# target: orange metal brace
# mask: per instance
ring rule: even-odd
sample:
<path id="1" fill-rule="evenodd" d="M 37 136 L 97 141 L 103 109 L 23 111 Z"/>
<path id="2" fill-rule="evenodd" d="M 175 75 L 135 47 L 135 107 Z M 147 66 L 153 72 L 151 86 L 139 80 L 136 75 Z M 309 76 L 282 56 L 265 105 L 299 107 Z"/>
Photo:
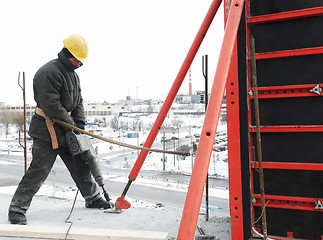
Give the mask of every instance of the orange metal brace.
<path id="1" fill-rule="evenodd" d="M 231 4 L 230 11 L 226 27 L 223 41 L 213 85 L 202 131 L 193 169 L 181 221 L 177 238 L 179 240 L 193 240 L 198 219 L 199 212 L 203 194 L 204 186 L 207 174 L 217 127 L 218 123 L 227 79 L 236 38 L 244 3 L 244 0 L 233 0 Z"/>
<path id="2" fill-rule="evenodd" d="M 144 147 L 151 148 L 152 145 L 161 127 L 163 122 L 166 117 L 173 102 L 182 83 L 193 60 L 201 44 L 222 1 L 223 0 L 214 0 L 211 5 L 196 36 L 186 57 L 172 86 L 166 99 L 148 136 L 145 142 Z M 142 150 L 139 155 L 129 175 L 129 180 L 121 196 L 117 199 L 116 203 L 116 207 L 120 209 L 126 209 L 131 206 L 129 202 L 124 199 L 127 192 L 131 184 L 136 178 L 149 152 Z"/>

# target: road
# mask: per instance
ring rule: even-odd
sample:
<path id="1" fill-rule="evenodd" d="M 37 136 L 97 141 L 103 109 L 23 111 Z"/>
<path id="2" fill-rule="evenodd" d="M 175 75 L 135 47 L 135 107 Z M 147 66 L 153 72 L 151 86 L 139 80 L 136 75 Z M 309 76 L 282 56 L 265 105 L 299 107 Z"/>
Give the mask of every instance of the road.
<path id="1" fill-rule="evenodd" d="M 133 199 L 138 199 L 145 200 L 149 202 L 156 202 L 164 204 L 166 206 L 170 206 L 182 208 L 185 202 L 186 194 L 187 193 L 178 191 L 164 189 L 160 189 L 152 187 L 139 185 L 133 182 L 126 196 Z M 20 180 L 24 172 L 23 161 L 23 157 L 2 152 L 0 155 L 0 179 L 1 185 L 17 184 Z M 45 183 L 66 186 L 75 186 L 66 168 L 60 158 L 58 158 L 54 165 L 51 173 Z M 165 172 L 141 170 L 139 176 L 147 179 L 156 180 L 167 180 L 184 184 L 189 184 L 190 176 Z M 209 206 L 217 213 L 221 215 L 229 216 L 229 204 L 228 200 L 220 198 L 210 197 L 209 200 Z M 105 182 L 105 187 L 111 196 L 120 196 L 126 184 L 109 180 L 108 178 Z M 109 168 L 106 164 L 102 164 L 102 172 L 115 176 L 127 177 L 130 171 L 129 169 L 113 168 Z M 209 178 L 209 186 L 222 189 L 228 189 L 228 181 L 223 179 L 215 179 Z M 204 197 L 202 203 L 204 205 Z"/>

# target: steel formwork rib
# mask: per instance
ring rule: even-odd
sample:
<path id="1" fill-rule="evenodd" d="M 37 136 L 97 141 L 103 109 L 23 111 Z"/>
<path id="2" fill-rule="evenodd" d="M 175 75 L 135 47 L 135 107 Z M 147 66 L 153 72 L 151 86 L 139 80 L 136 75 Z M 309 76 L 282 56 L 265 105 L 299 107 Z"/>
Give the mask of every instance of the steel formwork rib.
<path id="1" fill-rule="evenodd" d="M 199 211 L 202 199 L 204 187 L 209 165 L 212 149 L 220 114 L 227 79 L 229 72 L 231 60 L 239 26 L 244 3 L 244 0 L 235 0 L 237 1 L 232 1 L 226 27 L 220 54 L 212 88 L 208 107 L 206 113 L 199 144 L 192 173 L 181 221 L 177 239 L 180 240 L 187 240 L 194 239 L 196 225 L 198 220 Z"/>
<path id="2" fill-rule="evenodd" d="M 253 87 L 250 69 L 251 61 L 251 53 L 249 40 L 257 34 L 259 45 L 264 43 L 262 38 L 276 34 L 272 42 L 280 42 L 277 36 L 285 33 L 277 26 L 281 24 L 292 23 L 288 27 L 298 26 L 298 31 L 302 29 L 300 21 L 309 22 L 312 18 L 314 21 L 305 27 L 315 33 L 315 24 L 322 22 L 323 12 L 323 7 L 310 7 L 304 4 L 298 7 L 303 9 L 293 10 L 296 5 L 290 4 L 291 8 L 272 11 L 268 9 L 272 13 L 263 15 L 255 10 L 255 1 L 246 2 L 246 14 L 245 18 L 246 24 L 246 56 L 246 60 L 248 97 L 247 104 L 249 109 L 254 103 L 254 92 L 258 92 L 263 104 L 262 113 L 269 113 L 275 117 L 270 119 L 266 114 L 262 115 L 263 121 L 260 131 L 266 140 L 265 148 L 267 153 L 274 149 L 270 144 L 278 140 L 283 139 L 282 136 L 290 136 L 289 145 L 295 149 L 292 138 L 296 138 L 303 133 L 302 145 L 307 141 L 312 141 L 313 136 L 321 135 L 323 128 L 319 121 L 313 122 L 301 110 L 297 115 L 303 116 L 300 120 L 292 122 L 293 116 L 281 121 L 274 112 L 269 112 L 273 109 L 280 109 L 284 101 L 289 101 L 286 108 L 298 111 L 299 107 L 303 104 L 312 111 L 311 115 L 316 115 L 312 108 L 313 104 L 307 106 L 305 102 L 311 100 L 317 104 L 317 97 L 322 97 L 322 84 L 314 78 L 320 75 L 313 73 L 309 74 L 305 69 L 301 68 L 308 75 L 308 79 L 302 79 L 302 76 L 294 73 L 288 73 L 293 81 L 287 82 L 283 79 L 276 79 L 272 84 L 266 79 L 269 70 L 273 70 L 272 66 L 262 67 L 262 85 L 258 88 Z M 263 164 L 263 168 L 266 169 L 268 179 L 272 179 L 267 186 L 272 189 L 265 196 L 266 208 L 270 214 L 269 218 L 271 238 L 278 239 L 288 239 L 282 236 L 286 234 L 289 239 L 300 239 L 299 237 L 310 239 L 323 239 L 321 224 L 314 220 L 323 213 L 322 196 L 314 184 L 321 181 L 317 177 L 323 169 L 323 165 L 318 154 L 321 151 L 305 150 L 306 155 L 298 159 L 295 153 L 279 158 L 266 154 L 266 160 Z M 317 57 L 321 57 L 323 53 L 322 40 L 318 41 L 315 37 L 304 34 L 305 38 L 297 37 L 297 45 L 288 44 L 281 49 L 281 45 L 274 45 L 266 44 L 267 49 L 260 47 L 255 55 L 256 60 L 259 60 L 259 65 L 270 62 L 276 64 L 289 61 L 288 68 L 293 69 L 299 65 L 292 60 L 302 59 L 302 66 L 310 60 L 317 59 L 310 64 L 313 69 L 321 65 Z M 260 224 L 255 221 L 262 212 L 260 208 L 261 200 L 256 179 L 259 159 L 252 154 L 255 143 L 254 136 L 256 131 L 250 111 L 248 115 L 249 140 L 250 194 L 250 200 L 252 229 L 260 229 Z M 288 192 L 286 188 L 277 185 L 272 188 L 273 184 L 278 182 L 279 174 L 284 175 L 284 182 L 292 182 L 287 179 L 301 179 L 299 183 L 294 183 L 298 188 Z M 298 216 L 294 219 L 302 219 L 305 215 L 307 219 L 300 223 L 290 218 L 285 220 L 285 216 Z M 268 25 L 276 25 L 270 30 L 264 28 Z M 302 184 L 312 191 L 304 192 Z M 289 41 L 294 37 L 286 32 L 289 37 L 284 40 Z M 304 42 L 309 38 L 314 41 L 309 44 Z M 299 101 L 296 107 L 289 103 Z M 277 150 L 278 155 L 282 156 L 282 150 Z M 283 66 L 280 70 L 280 75 L 284 73 Z M 308 227 L 303 222 L 312 222 Z M 254 30 L 263 28 L 264 32 Z M 264 107 L 270 101 L 270 107 Z M 275 138 L 266 139 L 270 135 Z M 261 7 L 266 8 L 265 2 Z"/>

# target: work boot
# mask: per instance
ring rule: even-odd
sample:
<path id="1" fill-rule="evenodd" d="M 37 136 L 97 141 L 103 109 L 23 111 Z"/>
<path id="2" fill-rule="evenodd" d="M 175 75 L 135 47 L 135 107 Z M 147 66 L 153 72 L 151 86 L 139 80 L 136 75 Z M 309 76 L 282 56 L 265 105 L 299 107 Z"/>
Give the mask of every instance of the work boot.
<path id="1" fill-rule="evenodd" d="M 9 211 L 8 218 L 8 219 L 12 225 L 13 224 L 26 225 L 27 223 L 27 219 L 25 215 L 25 214 L 18 212 Z"/>
<path id="2" fill-rule="evenodd" d="M 107 209 L 108 209 L 112 207 L 110 202 L 109 202 L 105 200 L 101 197 L 100 198 L 94 199 L 90 201 L 87 204 L 86 202 L 86 207 L 89 208 Z"/>

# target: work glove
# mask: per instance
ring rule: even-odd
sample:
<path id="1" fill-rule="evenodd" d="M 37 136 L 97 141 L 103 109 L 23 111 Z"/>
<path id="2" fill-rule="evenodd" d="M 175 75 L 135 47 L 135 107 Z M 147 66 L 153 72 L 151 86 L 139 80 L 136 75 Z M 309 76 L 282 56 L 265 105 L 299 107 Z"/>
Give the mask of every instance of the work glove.
<path id="1" fill-rule="evenodd" d="M 85 126 L 86 125 L 82 122 L 75 122 L 75 124 L 74 125 L 79 128 L 83 130 L 84 130 Z M 82 134 L 80 132 L 73 130 L 75 133 L 76 134 Z"/>
<path id="2" fill-rule="evenodd" d="M 81 134 L 81 133 L 75 130 L 72 131 L 77 135 Z"/>

